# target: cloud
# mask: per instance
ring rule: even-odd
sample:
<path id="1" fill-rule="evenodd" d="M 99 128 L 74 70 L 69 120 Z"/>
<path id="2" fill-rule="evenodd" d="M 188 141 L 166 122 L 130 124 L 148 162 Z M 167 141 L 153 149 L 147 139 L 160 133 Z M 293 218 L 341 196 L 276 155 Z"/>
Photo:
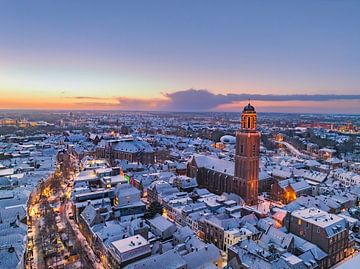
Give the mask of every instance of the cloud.
<path id="1" fill-rule="evenodd" d="M 297 110 L 302 111 L 307 109 L 317 113 L 317 108 L 323 108 L 331 104 L 331 109 L 342 111 L 340 107 L 336 108 L 335 104 L 346 107 L 346 103 L 352 104 L 346 109 L 351 109 L 350 111 L 358 112 L 353 110 L 353 105 L 360 101 L 360 95 L 342 95 L 326 94 L 322 95 L 318 94 L 312 95 L 301 94 L 287 95 L 233 93 L 223 94 L 215 94 L 205 89 L 188 89 L 173 92 L 161 93 L 161 97 L 149 98 L 136 98 L 120 96 L 121 97 L 100 97 L 86 96 L 64 97 L 78 100 L 77 104 L 82 106 L 99 107 L 108 107 L 109 109 L 132 110 L 147 110 L 170 111 L 237 111 L 250 99 L 254 101 L 256 106 L 262 111 L 281 109 L 285 110 L 289 106 L 289 112 Z M 260 107 L 269 108 L 264 110 Z"/>
<path id="2" fill-rule="evenodd" d="M 120 109 L 137 110 L 160 110 L 164 109 L 167 105 L 168 103 L 168 99 L 154 98 L 153 98 L 144 99 L 140 98 L 118 97 L 118 100 Z"/>
<path id="3" fill-rule="evenodd" d="M 86 96 L 68 96 L 63 98 L 71 99 L 86 100 L 107 100 L 112 99 L 114 98 L 102 97 Z"/>
<path id="4" fill-rule="evenodd" d="M 228 104 L 240 102 L 246 102 L 248 99 L 260 101 L 276 101 L 280 102 L 291 101 L 315 101 L 319 102 L 335 100 L 353 100 L 355 99 L 360 100 L 360 95 L 336 95 L 332 94 L 328 95 L 307 95 L 303 94 L 287 95 L 276 95 L 268 94 L 264 95 L 260 94 L 248 94 L 244 93 L 238 94 L 234 93 L 224 94 L 215 94 L 205 89 L 199 90 L 191 89 L 162 94 L 168 99 L 168 108 L 176 110 L 196 110 L 203 111 L 216 109 L 217 107 Z"/>
<path id="5" fill-rule="evenodd" d="M 78 106 L 91 108 L 92 107 L 97 107 L 110 108 L 116 109 L 118 108 L 118 104 L 117 103 L 105 102 L 75 102 L 77 103 L 73 103 Z"/>
<path id="6" fill-rule="evenodd" d="M 235 101 L 245 100 L 249 99 L 263 101 L 319 101 L 342 100 L 347 100 L 360 99 L 360 95 L 338 95 L 332 94 L 322 95 L 318 94 L 312 95 L 301 94 L 287 95 L 275 95 L 267 94 L 269 95 L 253 94 L 227 94 L 227 96 L 230 100 Z"/>
<path id="7" fill-rule="evenodd" d="M 206 90 L 201 90 L 190 89 L 186 90 L 170 93 L 166 93 L 162 94 L 168 99 L 168 108 L 176 110 L 206 110 L 210 110 L 216 107 L 221 104 L 227 103 L 229 102 L 226 97 L 226 95 L 218 94 L 214 94 Z"/>

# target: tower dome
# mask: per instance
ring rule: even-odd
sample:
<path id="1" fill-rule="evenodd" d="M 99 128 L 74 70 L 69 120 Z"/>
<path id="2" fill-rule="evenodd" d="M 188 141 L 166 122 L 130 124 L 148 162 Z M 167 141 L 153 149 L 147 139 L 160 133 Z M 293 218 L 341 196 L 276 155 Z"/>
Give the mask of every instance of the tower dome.
<path id="1" fill-rule="evenodd" d="M 256 112 L 254 107 L 249 102 L 248 105 L 245 106 L 242 112 L 241 119 L 241 124 L 242 130 L 251 132 L 256 131 Z"/>
<path id="2" fill-rule="evenodd" d="M 248 105 L 245 106 L 243 110 L 245 112 L 255 112 L 255 109 L 250 103 L 249 101 Z"/>

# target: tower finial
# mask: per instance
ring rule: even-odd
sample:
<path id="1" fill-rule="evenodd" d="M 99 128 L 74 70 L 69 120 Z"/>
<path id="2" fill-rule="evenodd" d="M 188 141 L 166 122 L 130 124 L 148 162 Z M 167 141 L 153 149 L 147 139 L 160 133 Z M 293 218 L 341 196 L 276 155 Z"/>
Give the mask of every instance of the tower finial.
<path id="1" fill-rule="evenodd" d="M 250 105 L 250 98 L 248 98 L 248 102 Z"/>

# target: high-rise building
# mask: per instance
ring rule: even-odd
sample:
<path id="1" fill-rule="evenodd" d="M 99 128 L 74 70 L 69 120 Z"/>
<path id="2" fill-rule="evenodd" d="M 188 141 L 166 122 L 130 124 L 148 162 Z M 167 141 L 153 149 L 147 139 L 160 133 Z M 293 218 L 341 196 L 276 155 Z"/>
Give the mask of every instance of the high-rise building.
<path id="1" fill-rule="evenodd" d="M 244 200 L 246 204 L 252 205 L 257 204 L 258 198 L 259 165 L 260 132 L 257 131 L 256 121 L 257 117 L 255 109 L 250 103 L 244 107 L 241 117 L 241 128 L 236 134 L 236 150 L 235 161 L 234 182 L 233 191 L 241 196 Z"/>

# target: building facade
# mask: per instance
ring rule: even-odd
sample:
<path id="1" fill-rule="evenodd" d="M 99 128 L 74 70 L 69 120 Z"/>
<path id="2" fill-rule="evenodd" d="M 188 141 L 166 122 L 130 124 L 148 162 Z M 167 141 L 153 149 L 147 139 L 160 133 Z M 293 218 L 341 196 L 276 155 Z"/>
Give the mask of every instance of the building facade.
<path id="1" fill-rule="evenodd" d="M 316 208 L 308 208 L 304 209 L 298 210 L 291 213 L 288 225 L 288 230 L 292 233 L 310 242 L 315 244 L 328 254 L 325 267 L 329 268 L 350 255 L 353 251 L 353 247 L 349 239 L 349 229 L 345 219 L 339 216 L 325 212 Z"/>
<path id="2" fill-rule="evenodd" d="M 254 108 L 250 103 L 244 107 L 241 117 L 241 129 L 236 134 L 236 147 L 234 179 L 234 188 L 233 192 L 240 195 L 244 200 L 246 204 L 252 205 L 257 204 L 258 198 L 259 170 L 260 136 L 260 132 L 257 131 L 257 116 Z"/>
<path id="3" fill-rule="evenodd" d="M 228 161 L 209 156 L 195 154 L 188 163 L 187 168 L 187 176 L 196 178 L 199 186 L 207 188 L 210 191 L 217 194 L 222 194 L 223 192 L 234 193 L 240 196 L 244 200 L 246 204 L 253 205 L 257 203 L 259 188 L 259 165 L 260 143 L 260 133 L 256 128 L 256 112 L 253 106 L 249 104 L 243 108 L 241 119 L 241 128 L 236 135 L 236 149 L 235 162 Z"/>

